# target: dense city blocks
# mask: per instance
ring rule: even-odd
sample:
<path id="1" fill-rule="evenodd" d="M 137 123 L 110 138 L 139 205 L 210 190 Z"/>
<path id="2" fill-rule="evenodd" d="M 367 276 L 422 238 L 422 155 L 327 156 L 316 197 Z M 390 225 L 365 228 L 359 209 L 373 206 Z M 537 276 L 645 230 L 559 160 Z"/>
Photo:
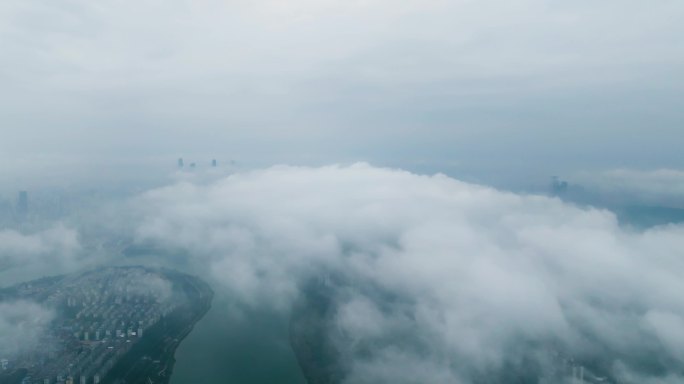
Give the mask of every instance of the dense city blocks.
<path id="1" fill-rule="evenodd" d="M 29 330 L 26 337 L 17 336 L 1 349 L 0 384 L 51 384 L 168 383 L 173 366 L 175 349 L 196 323 L 210 308 L 213 292 L 208 284 L 195 277 L 170 270 L 141 267 L 109 267 L 78 274 L 45 278 L 25 283 L 0 291 L 0 303 L 18 311 L 18 320 Z M 20 318 L 31 311 L 37 314 Z"/>

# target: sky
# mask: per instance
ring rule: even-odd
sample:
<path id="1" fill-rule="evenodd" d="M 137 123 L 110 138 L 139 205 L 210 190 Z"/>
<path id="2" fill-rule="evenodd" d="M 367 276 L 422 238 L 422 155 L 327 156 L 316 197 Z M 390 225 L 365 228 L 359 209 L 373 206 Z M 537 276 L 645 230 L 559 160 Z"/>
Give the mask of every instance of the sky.
<path id="1" fill-rule="evenodd" d="M 512 184 L 518 179 L 617 168 L 662 169 L 681 168 L 682 102 L 684 47 L 682 43 L 684 7 L 679 1 L 540 1 L 466 0 L 444 1 L 331 0 L 253 1 L 90 1 L 9 0 L 0 4 L 0 45 L 4 51 L 0 74 L 0 120 L 2 124 L 0 176 L 25 185 L 50 173 L 69 178 L 125 173 L 172 165 L 178 156 L 204 164 L 217 157 L 223 164 L 233 160 L 254 168 L 273 164 L 316 165 L 362 161 L 430 173 L 442 172 L 489 183 Z"/>

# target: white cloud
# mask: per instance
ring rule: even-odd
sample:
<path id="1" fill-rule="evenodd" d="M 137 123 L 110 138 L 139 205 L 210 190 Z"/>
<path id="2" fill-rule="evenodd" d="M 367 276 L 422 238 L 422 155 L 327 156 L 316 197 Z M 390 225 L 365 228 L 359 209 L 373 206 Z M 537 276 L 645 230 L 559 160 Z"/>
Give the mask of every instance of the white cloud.
<path id="1" fill-rule="evenodd" d="M 0 230 L 0 285 L 5 286 L 20 281 L 26 272 L 28 276 L 48 275 L 75 268 L 81 264 L 82 248 L 77 231 L 62 224 L 58 223 L 49 228 L 31 233 L 25 233 L 10 229 Z"/>
<path id="2" fill-rule="evenodd" d="M 29 352 L 39 347 L 39 344 L 48 326 L 55 316 L 54 312 L 43 307 L 36 303 L 28 301 L 15 301 L 13 302 L 0 302 L 0 358 L 10 358 L 14 356 L 18 353 Z"/>
<path id="3" fill-rule="evenodd" d="M 521 369 L 529 359 L 546 368 L 553 352 L 582 361 L 602 361 L 615 367 L 619 363 L 647 378 L 652 372 L 640 372 L 634 361 L 672 361 L 665 369 L 675 375 L 682 350 L 677 338 L 668 337 L 684 315 L 681 251 L 684 247 L 684 226 L 658 227 L 641 233 L 622 229 L 611 212 L 594 209 L 581 209 L 547 197 L 518 195 L 458 181 L 441 175 L 421 176 L 402 171 L 357 164 L 349 167 L 335 166 L 317 168 L 279 167 L 232 175 L 209 184 L 195 185 L 185 182 L 146 193 L 136 204 L 142 219 L 137 232 L 140 240 L 152 240 L 187 250 L 196 266 L 207 264 L 214 278 L 228 291 L 249 305 L 287 309 L 300 293 L 299 288 L 309 280 L 330 274 L 343 276 L 342 295 L 333 298 L 340 311 L 333 320 L 338 346 L 350 362 L 350 378 L 368 374 L 382 382 L 396 378 L 395 371 L 383 365 L 396 362 L 402 366 L 428 367 L 406 378 L 407 382 L 470 382 L 473 378 L 510 367 Z M 429 373 L 442 375 L 432 380 Z"/>
<path id="4" fill-rule="evenodd" d="M 136 270 L 129 275 L 132 281 L 132 283 L 127 288 L 127 293 L 142 295 L 149 297 L 155 297 L 158 301 L 163 302 L 169 300 L 173 294 L 173 288 L 171 282 L 165 278 L 161 277 L 157 274 L 141 270 Z"/>
<path id="5" fill-rule="evenodd" d="M 77 254 L 81 247 L 78 238 L 78 234 L 75 230 L 68 228 L 61 224 L 57 224 L 52 227 L 35 233 L 25 234 L 15 230 L 7 229 L 0 231 L 0 260 L 5 264 L 14 264 L 18 263 L 27 264 L 42 261 L 52 262 L 53 261 L 62 261 L 67 262 Z"/>
<path id="6" fill-rule="evenodd" d="M 654 330 L 658 338 L 663 345 L 668 348 L 673 357 L 684 363 L 684 319 L 681 314 L 665 313 L 658 311 L 651 311 L 645 316 L 645 320 Z"/>

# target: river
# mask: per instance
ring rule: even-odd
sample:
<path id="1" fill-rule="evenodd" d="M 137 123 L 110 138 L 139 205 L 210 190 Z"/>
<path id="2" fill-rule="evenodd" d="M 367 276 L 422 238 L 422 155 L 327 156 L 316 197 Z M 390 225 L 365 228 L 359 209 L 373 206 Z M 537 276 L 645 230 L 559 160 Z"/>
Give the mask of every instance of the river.
<path id="1" fill-rule="evenodd" d="M 288 316 L 243 309 L 236 309 L 228 298 L 217 293 L 211 309 L 195 326 L 193 330 L 182 342 L 175 354 L 176 362 L 170 384 L 275 384 L 279 383 L 292 384 L 306 384 L 288 340 Z"/>

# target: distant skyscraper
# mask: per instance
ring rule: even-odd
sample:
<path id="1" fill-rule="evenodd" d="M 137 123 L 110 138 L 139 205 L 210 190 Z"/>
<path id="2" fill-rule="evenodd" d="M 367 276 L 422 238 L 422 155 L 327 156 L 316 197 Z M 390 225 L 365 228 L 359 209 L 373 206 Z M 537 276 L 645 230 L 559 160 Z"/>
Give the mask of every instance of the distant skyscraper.
<path id="1" fill-rule="evenodd" d="M 28 195 L 27 191 L 20 191 L 18 195 L 17 206 L 17 211 L 18 215 L 23 217 L 27 215 L 28 213 Z"/>
<path id="2" fill-rule="evenodd" d="M 550 191 L 553 196 L 559 196 L 565 194 L 568 188 L 568 184 L 567 182 L 562 180 L 557 176 L 553 176 L 551 182 Z"/>
<path id="3" fill-rule="evenodd" d="M 183 158 L 179 158 L 178 161 L 178 168 L 183 168 L 184 166 Z"/>
<path id="4" fill-rule="evenodd" d="M 217 161 L 218 160 L 214 159 L 212 161 L 212 167 L 216 167 L 217 165 Z"/>
<path id="5" fill-rule="evenodd" d="M 190 168 L 194 169 L 196 165 L 194 162 L 190 164 Z"/>

